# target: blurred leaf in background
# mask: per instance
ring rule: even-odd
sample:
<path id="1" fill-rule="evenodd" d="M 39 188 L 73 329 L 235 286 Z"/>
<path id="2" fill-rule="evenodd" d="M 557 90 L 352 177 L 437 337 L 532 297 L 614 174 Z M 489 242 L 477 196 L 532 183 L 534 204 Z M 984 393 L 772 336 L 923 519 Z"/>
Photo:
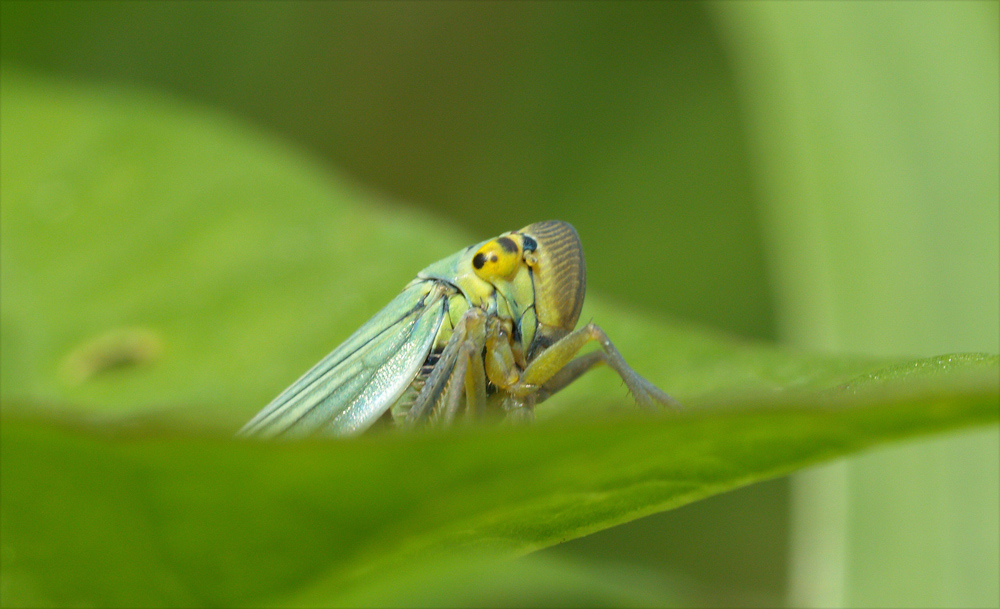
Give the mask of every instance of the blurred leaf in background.
<path id="1" fill-rule="evenodd" d="M 242 127 L 151 95 L 68 90 L 53 97 L 39 85 L 32 102 L 13 109 L 3 87 L 3 119 L 31 129 L 18 155 L 3 154 L 4 243 L 3 396 L 28 396 L 82 411 L 178 405 L 165 397 L 180 394 L 196 419 L 225 402 L 250 413 L 393 295 L 417 268 L 481 237 L 550 216 L 571 220 L 584 236 L 592 290 L 657 316 L 674 315 L 752 337 L 781 339 L 799 346 L 885 356 L 997 350 L 1000 339 L 1000 196 L 997 192 L 997 7 L 995 3 L 777 4 L 147 3 L 2 3 L 2 61 L 50 74 L 171 91 L 261 124 L 381 192 L 438 212 L 435 220 L 391 206 L 357 209 L 349 201 L 378 198 L 321 171 L 262 136 L 234 147 L 229 141 Z M 796 483 L 793 523 L 786 518 L 787 485 L 777 481 L 563 545 L 556 551 L 688 577 L 719 592 L 716 602 L 773 605 L 790 585 L 793 605 L 997 605 L 999 460 L 996 429 L 873 456 L 865 464 Z M 708 386 L 704 371 L 685 384 L 683 371 L 702 364 L 673 329 L 661 337 L 677 354 L 637 353 L 636 367 L 655 366 L 681 393 Z M 44 242 L 67 263 L 55 272 L 27 254 L 5 264 L 19 243 Z M 114 303 L 36 298 L 40 294 L 80 294 L 95 275 Z M 65 385 L 89 363 L 115 360 L 136 365 L 109 369 L 86 383 Z M 346 241 L 325 227 L 332 212 L 366 238 Z M 627 341 L 644 333 L 639 312 L 619 323 Z M 30 200 L 14 236 L 7 201 Z M 380 264 L 387 248 L 421 257 L 421 262 Z M 38 366 L 63 370 L 62 386 L 37 375 Z M 267 209 L 277 201 L 295 201 L 278 223 Z M 156 124 L 163 105 L 188 119 Z M 89 235 L 72 229 L 83 215 L 95 221 Z M 718 380 L 722 387 L 754 386 L 746 377 Z M 150 118 L 144 131 L 134 132 L 130 112 Z M 22 272 L 39 284 L 36 294 L 6 288 L 28 285 Z M 764 353 L 752 351 L 761 368 L 773 371 Z M 147 206 L 135 226 L 134 201 Z"/>
<path id="2" fill-rule="evenodd" d="M 375 2 L 329 3 L 91 3 L 5 2 L 3 58 L 60 73 L 155 85 L 234 111 L 298 141 L 362 183 L 440 215 L 480 235 L 491 235 L 547 217 L 569 219 L 585 238 L 592 288 L 632 302 L 753 337 L 771 338 L 774 326 L 758 221 L 751 197 L 748 162 L 740 129 L 735 85 L 708 12 L 696 4 Z M 672 277 L 670 282 L 649 281 L 649 274 Z"/>
<path id="3" fill-rule="evenodd" d="M 834 351 L 926 354 L 954 350 L 996 350 L 1000 341 L 1000 55 L 997 2 L 822 4 L 750 3 L 715 7 L 731 43 L 744 95 L 768 239 L 781 337 L 793 344 Z M 932 442 L 877 454 L 796 479 L 791 554 L 791 602 L 811 606 L 996 606 L 1000 599 L 1000 440 L 995 430 L 959 440 Z"/>

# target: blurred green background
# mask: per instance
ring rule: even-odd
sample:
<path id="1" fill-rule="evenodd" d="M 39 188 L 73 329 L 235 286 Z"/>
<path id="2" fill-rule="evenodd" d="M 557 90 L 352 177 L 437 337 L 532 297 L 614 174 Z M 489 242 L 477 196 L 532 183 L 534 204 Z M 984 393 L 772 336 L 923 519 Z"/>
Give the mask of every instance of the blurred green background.
<path id="1" fill-rule="evenodd" d="M 785 3 L 370 3 L 2 2 L 0 56 L 5 66 L 112 87 L 143 88 L 199 104 L 276 135 L 395 206 L 421 208 L 477 239 L 547 218 L 567 219 L 579 229 L 587 251 L 589 289 L 632 306 L 747 337 L 818 350 L 889 356 L 1000 350 L 1000 46 L 997 2 Z M 750 487 L 553 548 L 546 554 L 655 572 L 713 593 L 717 604 L 823 606 L 996 606 L 1000 601 L 1000 443 L 995 429 L 883 451 L 797 476 Z"/>

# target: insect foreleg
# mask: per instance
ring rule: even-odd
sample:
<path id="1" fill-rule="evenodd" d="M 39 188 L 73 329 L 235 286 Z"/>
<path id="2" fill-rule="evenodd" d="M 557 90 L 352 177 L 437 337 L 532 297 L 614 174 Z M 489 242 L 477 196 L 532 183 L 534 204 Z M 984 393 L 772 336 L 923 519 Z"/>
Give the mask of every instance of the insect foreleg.
<path id="1" fill-rule="evenodd" d="M 621 378 L 637 402 L 643 406 L 652 406 L 657 403 L 672 407 L 676 406 L 676 402 L 665 393 L 641 376 L 630 367 L 601 328 L 591 322 L 560 339 L 538 355 L 526 368 L 520 382 L 508 389 L 513 395 L 521 395 L 542 390 L 546 397 L 555 391 L 544 386 L 550 381 L 556 379 L 556 390 L 560 389 L 595 365 L 598 359 L 610 366 Z M 597 356 L 594 361 L 581 358 L 584 362 L 575 365 L 571 363 L 574 356 L 590 341 L 596 341 L 601 346 L 603 356 Z M 568 366 L 569 372 L 557 377 Z"/>

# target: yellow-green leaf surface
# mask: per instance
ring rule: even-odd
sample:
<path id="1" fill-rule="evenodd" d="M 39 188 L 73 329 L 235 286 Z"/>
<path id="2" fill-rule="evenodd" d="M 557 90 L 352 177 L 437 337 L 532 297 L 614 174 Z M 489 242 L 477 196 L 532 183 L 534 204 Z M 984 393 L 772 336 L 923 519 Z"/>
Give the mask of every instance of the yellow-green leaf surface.
<path id="1" fill-rule="evenodd" d="M 538 409 L 538 425 L 370 436 L 354 440 L 267 444 L 232 440 L 238 426 L 390 299 L 421 267 L 487 235 L 462 234 L 459 219 L 430 218 L 380 200 L 278 142 L 230 120 L 148 94 L 53 83 L 6 71 L 2 75 L 2 293 L 2 524 L 0 593 L 4 606 L 365 605 L 518 601 L 498 596 L 417 594 L 414 589 L 454 588 L 456 574 L 483 575 L 484 565 L 891 440 L 998 421 L 1000 362 L 994 355 L 953 355 L 915 361 L 810 355 L 742 342 L 589 296 L 584 316 L 601 324 L 633 365 L 685 404 L 678 413 L 636 413 L 614 374 L 600 369 Z M 601 588 L 542 560 L 538 570 L 560 587 L 586 590 L 600 604 L 656 604 L 671 600 L 671 591 L 642 591 L 634 575 Z"/>

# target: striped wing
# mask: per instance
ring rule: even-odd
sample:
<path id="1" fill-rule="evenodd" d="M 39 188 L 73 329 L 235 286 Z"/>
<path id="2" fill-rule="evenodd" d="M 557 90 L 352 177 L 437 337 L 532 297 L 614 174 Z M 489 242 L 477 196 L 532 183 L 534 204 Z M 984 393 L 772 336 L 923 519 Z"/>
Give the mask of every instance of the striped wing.
<path id="1" fill-rule="evenodd" d="M 335 435 L 351 435 L 366 430 L 401 396 L 426 359 L 446 313 L 446 301 L 440 284 L 434 281 L 423 281 L 412 284 L 343 343 L 284 391 L 242 428 L 238 435 L 262 437 L 298 437 L 312 434 Z"/>

